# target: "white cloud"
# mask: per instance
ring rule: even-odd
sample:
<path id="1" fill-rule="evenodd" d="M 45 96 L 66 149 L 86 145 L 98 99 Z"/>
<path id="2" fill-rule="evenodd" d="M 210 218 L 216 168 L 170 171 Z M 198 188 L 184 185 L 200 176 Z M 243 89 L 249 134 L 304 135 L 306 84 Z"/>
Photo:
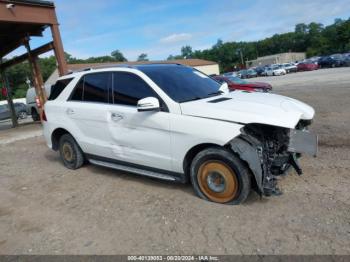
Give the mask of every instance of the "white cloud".
<path id="1" fill-rule="evenodd" d="M 191 39 L 192 38 L 192 34 L 186 33 L 180 33 L 176 34 L 172 34 L 168 36 L 161 38 L 160 41 L 162 43 L 173 43 L 186 41 Z"/>

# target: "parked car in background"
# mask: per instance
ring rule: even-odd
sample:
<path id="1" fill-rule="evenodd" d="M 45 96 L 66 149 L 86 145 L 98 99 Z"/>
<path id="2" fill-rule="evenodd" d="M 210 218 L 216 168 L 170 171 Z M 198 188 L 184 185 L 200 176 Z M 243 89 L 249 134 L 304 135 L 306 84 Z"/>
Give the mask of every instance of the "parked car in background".
<path id="1" fill-rule="evenodd" d="M 257 72 L 253 69 L 246 69 L 248 70 L 243 70 L 239 71 L 240 75 L 240 78 L 244 79 L 246 78 L 250 78 L 257 77 Z"/>
<path id="2" fill-rule="evenodd" d="M 306 61 L 307 62 L 302 62 L 297 65 L 297 70 L 300 71 L 308 71 L 317 70 L 319 66 L 315 63 Z"/>
<path id="3" fill-rule="evenodd" d="M 237 72 L 227 72 L 222 75 L 227 76 L 235 76 L 236 77 L 237 76 Z"/>
<path id="4" fill-rule="evenodd" d="M 267 68 L 266 73 L 267 76 L 275 76 L 286 75 L 286 73 L 287 73 L 285 69 L 278 65 L 274 65 L 272 66 Z"/>
<path id="5" fill-rule="evenodd" d="M 341 59 L 341 65 L 344 66 L 350 66 L 350 55 L 348 55 L 344 54 Z"/>
<path id="6" fill-rule="evenodd" d="M 272 86 L 271 85 L 267 83 L 257 82 L 249 82 L 240 78 L 232 76 L 223 76 L 220 75 L 212 77 L 216 80 L 221 83 L 225 82 L 227 83 L 230 90 L 230 91 L 237 90 L 255 91 L 258 92 L 268 92 L 272 90 Z"/>
<path id="7" fill-rule="evenodd" d="M 22 103 L 14 103 L 14 106 L 17 119 L 23 119 L 27 118 L 27 116 L 26 105 Z M 0 105 L 0 120 L 6 120 L 11 118 L 11 113 L 8 105 L 6 104 L 4 105 Z"/>
<path id="8" fill-rule="evenodd" d="M 287 73 L 297 72 L 297 66 L 293 63 L 285 63 L 281 65 L 283 69 L 287 70 L 286 71 L 286 73 Z"/>
<path id="9" fill-rule="evenodd" d="M 333 54 L 335 55 L 327 56 L 320 58 L 318 62 L 319 68 L 331 68 L 343 66 L 343 64 L 344 64 L 342 59 L 342 55 L 338 54 Z"/>
<path id="10" fill-rule="evenodd" d="M 40 120 L 39 109 L 37 103 L 37 99 L 36 92 L 34 87 L 27 89 L 26 98 L 26 100 L 27 114 L 32 116 L 33 121 L 38 121 Z M 51 87 L 45 87 L 45 91 L 48 98 L 49 97 L 51 89 Z"/>
<path id="11" fill-rule="evenodd" d="M 264 74 L 266 67 L 262 66 L 258 66 L 260 67 L 256 67 L 255 70 L 256 71 L 258 76 L 264 76 Z"/>
<path id="12" fill-rule="evenodd" d="M 321 57 L 319 56 L 313 56 L 315 57 L 311 57 L 304 61 L 305 62 L 306 61 L 311 62 L 317 64 L 318 64 L 318 60 L 319 61 Z"/>

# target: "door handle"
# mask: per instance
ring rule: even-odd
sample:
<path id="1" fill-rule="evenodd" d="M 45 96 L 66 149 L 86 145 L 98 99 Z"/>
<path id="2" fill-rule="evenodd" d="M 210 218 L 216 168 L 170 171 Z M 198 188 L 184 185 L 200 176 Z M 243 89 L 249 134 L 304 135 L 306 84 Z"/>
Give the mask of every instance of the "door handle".
<path id="1" fill-rule="evenodd" d="M 116 122 L 122 120 L 124 118 L 123 115 L 116 113 L 112 113 L 111 115 L 111 119 Z"/>
<path id="2" fill-rule="evenodd" d="M 66 114 L 69 115 L 73 115 L 75 113 L 73 109 L 69 108 L 66 110 Z"/>

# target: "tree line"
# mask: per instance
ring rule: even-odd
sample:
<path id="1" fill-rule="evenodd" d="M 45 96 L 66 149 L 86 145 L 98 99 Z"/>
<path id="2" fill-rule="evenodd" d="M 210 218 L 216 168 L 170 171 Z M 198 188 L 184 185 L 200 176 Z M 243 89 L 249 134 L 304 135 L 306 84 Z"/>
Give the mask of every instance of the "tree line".
<path id="1" fill-rule="evenodd" d="M 333 24 L 326 26 L 320 23 L 313 22 L 309 24 L 302 23 L 295 25 L 295 31 L 281 34 L 276 34 L 271 37 L 266 38 L 262 40 L 249 42 L 224 42 L 219 39 L 215 45 L 208 49 L 204 50 L 197 50 L 193 51 L 191 46 L 182 46 L 180 55 L 170 55 L 167 60 L 186 58 L 197 58 L 219 62 L 221 71 L 230 71 L 236 66 L 243 64 L 248 60 L 253 60 L 258 57 L 287 52 L 306 52 L 307 57 L 322 55 L 328 55 L 336 53 L 341 53 L 350 52 L 350 18 L 346 20 L 336 19 Z"/>
<path id="2" fill-rule="evenodd" d="M 302 23 L 297 24 L 293 32 L 277 34 L 259 41 L 242 42 L 223 42 L 220 38 L 210 49 L 200 50 L 193 50 L 192 47 L 187 45 L 182 47 L 179 55 L 169 55 L 167 60 L 196 58 L 214 61 L 218 62 L 221 71 L 229 71 L 238 66 L 242 66 L 247 60 L 252 60 L 258 57 L 263 56 L 286 52 L 306 52 L 307 57 L 318 55 L 327 55 L 335 53 L 339 53 L 350 52 L 350 18 L 346 20 L 336 18 L 333 24 L 326 26 L 322 24 L 313 22 L 308 24 Z M 26 79 L 31 77 L 29 66 L 27 62 L 23 62 L 10 68 L 6 71 L 10 84 L 13 89 L 14 97 L 25 97 L 27 88 Z M 128 61 L 119 50 L 115 50 L 109 55 L 95 57 L 91 57 L 86 59 L 76 58 L 71 55 L 66 53 L 66 61 L 71 64 L 84 63 L 126 62 Z M 44 81 L 49 77 L 56 68 L 56 61 L 54 56 L 39 59 L 39 61 Z M 149 61 L 148 54 L 143 53 L 138 56 L 138 61 Z"/>

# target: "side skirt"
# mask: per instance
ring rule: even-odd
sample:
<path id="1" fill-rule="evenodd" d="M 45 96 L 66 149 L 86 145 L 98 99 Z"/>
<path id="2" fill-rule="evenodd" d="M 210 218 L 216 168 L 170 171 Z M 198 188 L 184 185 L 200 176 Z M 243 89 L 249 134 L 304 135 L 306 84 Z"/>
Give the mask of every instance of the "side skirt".
<path id="1" fill-rule="evenodd" d="M 170 171 L 153 168 L 117 160 L 88 154 L 86 157 L 88 158 L 89 162 L 95 165 L 111 168 L 116 170 L 123 171 L 135 174 L 164 180 L 169 181 L 184 183 L 187 181 L 184 174 L 172 172 Z"/>

